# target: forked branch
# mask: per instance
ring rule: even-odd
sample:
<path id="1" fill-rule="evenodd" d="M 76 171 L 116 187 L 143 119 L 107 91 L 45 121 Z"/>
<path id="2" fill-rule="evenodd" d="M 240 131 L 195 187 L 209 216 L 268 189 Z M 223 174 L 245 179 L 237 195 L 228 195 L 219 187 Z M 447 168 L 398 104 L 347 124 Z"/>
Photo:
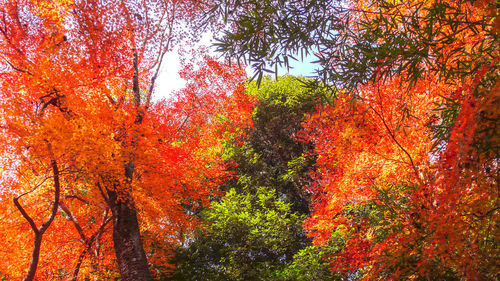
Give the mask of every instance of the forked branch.
<path id="1" fill-rule="evenodd" d="M 19 201 L 20 198 L 36 190 L 40 185 L 35 186 L 34 188 L 18 196 L 13 199 L 15 205 L 22 215 L 28 222 L 31 228 L 35 235 L 34 243 L 32 251 L 32 256 L 30 265 L 27 273 L 23 280 L 24 281 L 30 281 L 34 280 L 34 279 L 38 264 L 42 240 L 42 237 L 44 233 L 52 223 L 57 213 L 59 207 L 60 193 L 60 181 L 59 177 L 60 175 L 58 165 L 53 155 L 50 144 L 48 144 L 48 150 L 50 155 L 51 161 L 51 166 L 53 175 L 54 187 L 54 200 L 49 217 L 38 229 L 33 219 L 22 206 Z"/>

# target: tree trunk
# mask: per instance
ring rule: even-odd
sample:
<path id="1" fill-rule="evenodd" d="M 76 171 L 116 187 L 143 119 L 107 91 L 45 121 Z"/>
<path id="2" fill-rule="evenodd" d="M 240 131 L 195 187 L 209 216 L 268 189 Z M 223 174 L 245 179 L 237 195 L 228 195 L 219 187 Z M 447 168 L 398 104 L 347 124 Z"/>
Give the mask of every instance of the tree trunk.
<path id="1" fill-rule="evenodd" d="M 24 281 L 30 281 L 34 280 L 39 260 L 40 253 L 42 241 L 42 237 L 45 232 L 53 221 L 57 213 L 59 207 L 60 193 L 60 183 L 58 166 L 56 160 L 55 161 L 50 144 L 48 144 L 48 148 L 50 155 L 51 159 L 51 165 L 53 173 L 54 187 L 54 200 L 49 218 L 37 229 L 35 222 L 32 217 L 30 217 L 26 211 L 21 205 L 19 201 L 20 198 L 32 192 L 37 189 L 40 185 L 35 186 L 34 188 L 14 198 L 13 201 L 15 205 L 21 213 L 23 217 L 27 220 L 35 235 L 31 261 L 28 272 L 23 280 Z"/>
<path id="2" fill-rule="evenodd" d="M 109 192 L 110 205 L 113 216 L 113 242 L 120 274 L 123 281 L 148 281 L 153 280 L 150 273 L 143 245 L 141 240 L 139 226 L 137 218 L 137 214 L 132 202 L 129 200 L 126 201 L 118 199 L 114 191 Z"/>
<path id="3" fill-rule="evenodd" d="M 139 226 L 137 218 L 137 214 L 130 191 L 122 191 L 118 195 L 116 190 L 108 190 L 108 203 L 113 215 L 113 241 L 118 265 L 122 281 L 154 281 L 150 273 L 145 253 L 141 239 Z M 144 110 L 140 107 L 141 101 L 140 97 L 139 74 L 138 55 L 135 47 L 133 50 L 133 84 L 134 102 L 137 111 L 134 125 L 137 126 L 143 122 Z M 130 162 L 124 166 L 125 174 L 128 184 L 132 184 L 135 167 L 134 166 L 134 154 L 130 154 Z M 130 146 L 135 147 L 137 143 L 137 137 L 136 132 L 132 131 Z"/>
<path id="4" fill-rule="evenodd" d="M 32 257 L 28 272 L 23 280 L 24 281 L 29 281 L 34 280 L 35 274 L 37 269 L 41 247 L 42 239 L 42 235 L 38 233 L 36 233 L 32 252 Z"/>

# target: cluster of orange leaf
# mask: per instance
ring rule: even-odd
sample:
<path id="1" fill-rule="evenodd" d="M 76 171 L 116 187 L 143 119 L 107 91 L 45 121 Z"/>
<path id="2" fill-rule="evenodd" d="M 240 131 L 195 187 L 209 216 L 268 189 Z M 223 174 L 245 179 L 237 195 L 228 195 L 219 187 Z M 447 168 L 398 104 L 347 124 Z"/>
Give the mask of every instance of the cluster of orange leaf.
<path id="1" fill-rule="evenodd" d="M 35 277 L 26 271 L 34 267 L 38 281 L 57 277 L 67 279 L 88 276 L 99 279 L 107 275 L 116 275 L 116 261 L 113 249 L 112 228 L 122 218 L 110 208 L 120 201 L 137 211 L 145 250 L 151 264 L 165 265 L 171 249 L 196 222 L 185 210 L 195 210 L 207 204 L 209 195 L 214 195 L 220 182 L 230 175 L 220 155 L 222 142 L 242 134 L 241 128 L 250 125 L 253 102 L 244 92 L 245 73 L 240 69 L 221 64 L 206 57 L 197 70 L 187 67 L 184 75 L 189 84 L 174 101 L 152 103 L 151 98 L 161 59 L 177 36 L 173 31 L 178 24 L 191 19 L 196 12 L 187 1 L 42 1 L 21 0 L 0 2 L 0 54 L 1 58 L 0 127 L 1 176 L 0 191 L 0 275 L 18 281 L 24 276 Z M 34 249 L 34 235 L 42 241 L 39 256 Z"/>
<path id="2" fill-rule="evenodd" d="M 117 275 L 117 265 L 123 280 L 136 280 L 135 271 L 142 271 L 145 280 L 151 280 L 146 259 L 154 266 L 167 266 L 173 244 L 181 242 L 196 223 L 192 213 L 207 204 L 221 182 L 231 175 L 220 155 L 224 141 L 238 141 L 250 124 L 253 102 L 244 92 L 245 73 L 240 69 L 222 64 L 204 56 L 199 65 L 187 64 L 181 75 L 189 82 L 175 100 L 152 103 L 152 95 L 162 59 L 173 43 L 186 34 L 177 32 L 201 17 L 194 1 L 172 1 L 98 0 L 74 1 L 0 0 L 0 168 L 0 277 L 30 280 L 67 279 L 87 276 L 96 279 Z M 498 121 L 500 117 L 500 83 L 498 79 L 498 47 L 482 61 L 477 51 L 500 34 L 500 19 L 485 15 L 499 12 L 490 1 L 411 1 L 348 1 L 354 19 L 374 20 L 373 25 L 396 22 L 392 29 L 403 28 L 413 17 L 412 28 L 423 26 L 431 31 L 442 22 L 419 22 L 437 3 L 448 7 L 461 17 L 432 37 L 433 43 L 424 48 L 428 61 L 421 61 L 416 81 L 408 81 L 409 70 L 386 76 L 392 69 L 379 68 L 381 79 L 356 88 L 356 100 L 351 92 L 339 94 L 333 103 L 310 116 L 300 137 L 314 144 L 318 158 L 314 175 L 320 191 L 312 204 L 313 213 L 304 225 L 318 245 L 340 237 L 343 245 L 330 259 L 333 270 L 361 274 L 367 279 L 440 278 L 445 272 L 471 281 L 497 278 L 500 210 L 499 205 Z M 448 137 L 435 142 L 432 126 L 448 127 Z M 436 110 L 436 106 L 456 108 L 456 116 L 447 119 Z M 132 256 L 126 246 L 115 241 L 131 242 Z M 364 25 L 352 26 L 353 31 L 362 31 Z M 469 74 L 462 66 L 471 61 Z M 384 5 L 382 14 L 377 3 Z"/>
<path id="3" fill-rule="evenodd" d="M 366 279 L 439 278 L 448 272 L 469 280 L 486 280 L 497 277 L 500 210 L 499 209 L 498 122 L 500 115 L 500 81 L 494 79 L 493 86 L 486 89 L 478 85 L 493 74 L 499 61 L 497 48 L 490 62 L 486 62 L 470 75 L 451 81 L 444 81 L 438 72 L 429 70 L 411 86 L 402 79 L 405 73 L 358 88 L 360 98 L 353 102 L 347 94 L 340 95 L 333 105 L 321 109 L 306 122 L 302 137 L 316 145 L 318 167 L 314 174 L 322 191 L 313 205 L 314 212 L 305 225 L 317 244 L 322 244 L 336 236 L 343 239 L 343 249 L 330 258 L 333 270 L 352 272 L 363 272 Z M 462 53 L 452 52 L 458 46 L 469 51 L 490 38 L 486 38 L 485 32 L 457 31 L 449 29 L 448 35 L 462 38 L 451 45 L 436 46 L 449 58 L 448 69 L 456 69 L 463 59 Z M 441 122 L 435 105 L 443 106 L 451 100 L 459 109 L 450 130 L 449 139 L 434 148 L 431 127 Z M 461 2 L 459 9 L 466 10 L 470 21 L 483 19 L 485 13 L 490 13 L 488 1 L 475 1 L 474 5 Z M 367 11 L 377 8 L 360 2 L 352 3 L 356 9 Z M 483 23 L 490 28 L 498 28 L 498 17 L 495 22 Z M 433 5 L 435 1 L 417 1 L 423 5 Z M 416 1 L 409 1 L 408 7 L 414 7 Z M 399 16 L 396 12 L 387 17 Z"/>

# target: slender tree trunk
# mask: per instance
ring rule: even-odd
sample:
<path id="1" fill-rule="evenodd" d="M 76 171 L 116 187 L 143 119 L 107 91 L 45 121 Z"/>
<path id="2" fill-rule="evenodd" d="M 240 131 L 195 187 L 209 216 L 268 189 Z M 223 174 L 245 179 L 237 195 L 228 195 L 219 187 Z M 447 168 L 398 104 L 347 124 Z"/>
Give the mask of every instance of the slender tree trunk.
<path id="1" fill-rule="evenodd" d="M 42 242 L 42 235 L 38 233 L 36 233 L 32 252 L 32 257 L 28 272 L 23 280 L 24 281 L 29 281 L 34 280 L 35 275 L 37 268 L 39 260 L 40 251 Z"/>
<path id="2" fill-rule="evenodd" d="M 81 264 L 82 264 L 86 254 L 88 248 L 85 248 L 80 255 L 78 259 L 76 267 L 75 267 L 71 281 L 77 281 L 78 279 L 78 275 L 80 270 Z"/>
<path id="3" fill-rule="evenodd" d="M 57 211 L 59 207 L 60 193 L 60 188 L 59 171 L 57 163 L 54 158 L 50 144 L 48 144 L 48 148 L 50 155 L 51 159 L 51 165 L 53 173 L 54 187 L 54 200 L 49 218 L 37 229 L 35 222 L 32 217 L 30 217 L 24 208 L 20 205 L 19 199 L 23 196 L 32 192 L 37 189 L 39 185 L 34 187 L 33 189 L 22 194 L 14 198 L 13 201 L 15 205 L 21 213 L 23 217 L 27 220 L 30 225 L 35 236 L 30 265 L 27 273 L 23 280 L 24 281 L 30 281 L 34 280 L 39 260 L 40 253 L 43 235 L 53 221 L 56 215 Z"/>
<path id="4" fill-rule="evenodd" d="M 125 202 L 116 198 L 116 194 L 111 190 L 110 195 L 111 208 L 113 215 L 113 239 L 116 256 L 121 277 L 123 281 L 146 281 L 153 280 L 149 271 L 147 260 L 141 239 L 136 210 L 130 201 Z"/>

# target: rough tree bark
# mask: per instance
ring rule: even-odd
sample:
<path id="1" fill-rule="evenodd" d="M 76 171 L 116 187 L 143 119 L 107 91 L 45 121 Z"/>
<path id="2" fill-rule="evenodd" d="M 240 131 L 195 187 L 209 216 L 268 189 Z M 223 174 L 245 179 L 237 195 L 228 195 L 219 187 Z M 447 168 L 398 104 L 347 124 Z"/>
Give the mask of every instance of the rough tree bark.
<path id="1" fill-rule="evenodd" d="M 120 190 L 120 195 L 115 188 L 114 190 L 108 190 L 108 204 L 112 212 L 113 218 L 113 242 L 120 274 L 123 281 L 152 281 L 153 279 L 150 273 L 146 255 L 143 246 L 140 234 L 140 230 L 136 211 L 131 193 L 131 190 Z M 136 118 L 133 126 L 139 126 L 142 121 L 144 114 L 144 110 L 141 106 L 138 66 L 138 56 L 136 50 L 133 50 L 133 71 L 134 69 L 133 84 L 134 101 L 136 108 Z M 124 166 L 125 172 L 125 176 L 128 182 L 128 188 L 132 184 L 135 169 L 134 164 L 134 156 L 132 152 L 130 156 L 130 162 Z M 132 132 L 130 145 L 133 147 L 137 145 L 137 137 L 135 132 Z"/>
<path id="2" fill-rule="evenodd" d="M 141 239 L 139 226 L 137 218 L 137 213 L 131 199 L 126 200 L 120 199 L 114 191 L 108 191 L 110 206 L 113 216 L 113 242 L 120 274 L 123 281 L 146 281 L 153 280 L 149 270 L 146 256 Z"/>

